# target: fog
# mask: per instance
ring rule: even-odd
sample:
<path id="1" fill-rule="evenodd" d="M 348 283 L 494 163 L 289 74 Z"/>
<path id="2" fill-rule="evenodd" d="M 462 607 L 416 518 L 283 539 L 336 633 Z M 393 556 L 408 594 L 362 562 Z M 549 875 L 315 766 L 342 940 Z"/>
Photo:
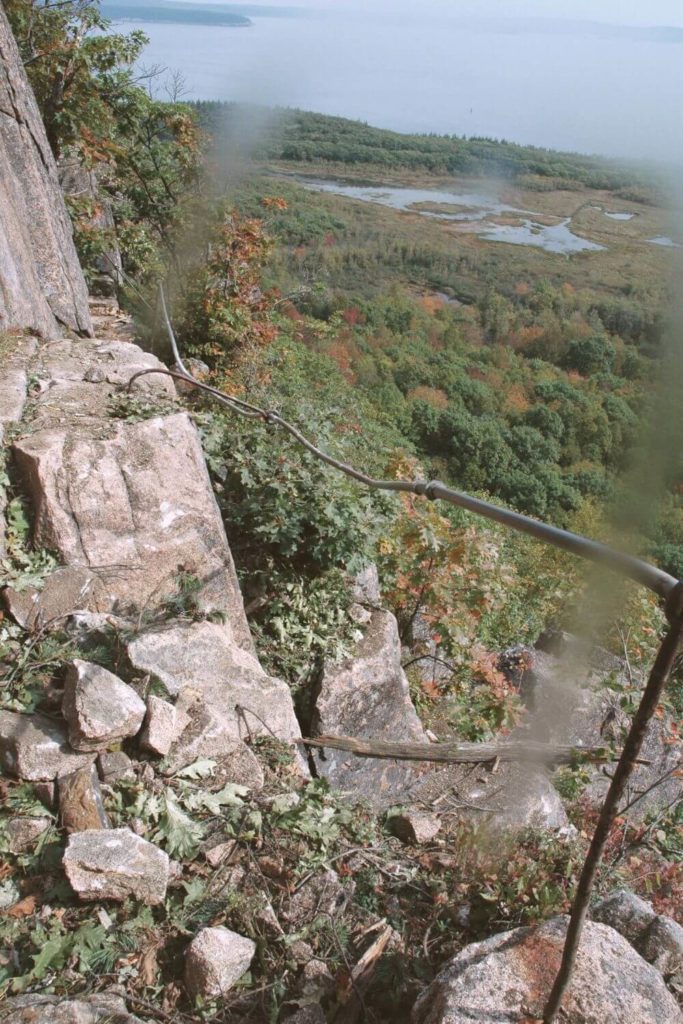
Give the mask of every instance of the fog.
<path id="1" fill-rule="evenodd" d="M 683 94 L 683 33 L 674 30 L 683 23 L 680 3 L 664 0 L 647 6 L 609 0 L 600 5 L 601 26 L 595 24 L 595 5 L 581 0 L 549 4 L 533 0 L 428 1 L 420 4 L 371 0 L 360 13 L 358 0 L 330 0 L 308 5 L 312 10 L 290 17 L 253 17 L 249 28 L 222 28 L 152 23 L 130 23 L 124 27 L 143 27 L 151 41 L 144 60 L 183 71 L 190 98 L 226 99 L 300 107 L 354 118 L 401 131 L 484 135 L 543 146 L 638 159 L 683 161 L 681 101 Z M 645 30 L 605 29 L 604 25 L 674 26 L 672 33 L 658 37 Z M 279 0 L 268 6 L 292 7 Z"/>

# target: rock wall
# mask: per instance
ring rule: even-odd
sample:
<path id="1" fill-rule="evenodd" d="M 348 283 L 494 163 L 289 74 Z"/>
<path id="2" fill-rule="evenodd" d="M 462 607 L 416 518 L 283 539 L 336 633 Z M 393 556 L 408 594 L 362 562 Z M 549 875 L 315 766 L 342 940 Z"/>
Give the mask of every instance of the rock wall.
<path id="1" fill-rule="evenodd" d="M 62 196 L 55 165 L 38 109 L 5 14 L 0 5 L 0 331 L 16 328 L 27 329 L 46 338 L 59 337 L 65 327 L 87 336 L 92 333 L 86 285 L 75 250 L 70 222 Z"/>
<path id="2" fill-rule="evenodd" d="M 4 587 L 0 593 L 6 611 L 27 630 L 60 626 L 76 631 L 85 646 L 109 625 L 126 633 L 127 671 L 139 685 L 142 678 L 163 688 L 170 702 L 151 695 L 148 708 L 127 684 L 98 665 L 75 661 L 66 682 L 61 708 L 65 722 L 12 712 L 0 713 L 0 771 L 19 778 L 50 782 L 88 766 L 96 754 L 127 737 L 147 753 L 166 755 L 175 770 L 203 756 L 215 759 L 225 780 L 256 788 L 264 782 L 258 763 L 243 739 L 264 733 L 292 745 L 301 776 L 309 772 L 295 745 L 301 736 L 289 687 L 265 673 L 256 658 L 233 561 L 193 421 L 177 402 L 174 385 L 163 375 L 144 375 L 131 393 L 124 387 L 135 372 L 164 368 L 154 356 L 119 338 L 131 326 L 117 310 L 92 305 L 98 339 L 63 339 L 47 343 L 25 338 L 12 352 L 13 389 L 0 393 L 0 421 L 13 424 L 12 465 L 33 512 L 34 542 L 56 554 L 61 566 L 45 578 L 41 589 Z M 183 580 L 192 584 L 192 608 L 183 603 Z"/>

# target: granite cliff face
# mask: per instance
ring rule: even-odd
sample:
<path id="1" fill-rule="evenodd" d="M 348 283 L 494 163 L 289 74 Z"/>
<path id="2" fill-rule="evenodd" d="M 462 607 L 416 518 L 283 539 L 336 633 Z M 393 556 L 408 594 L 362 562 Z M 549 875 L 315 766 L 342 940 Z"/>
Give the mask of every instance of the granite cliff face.
<path id="1" fill-rule="evenodd" d="M 55 165 L 39 112 L 6 17 L 0 5 L 0 331 L 18 328 L 49 338 L 61 336 L 65 328 L 87 335 L 92 333 L 86 284 L 76 255 L 69 218 L 64 203 Z"/>

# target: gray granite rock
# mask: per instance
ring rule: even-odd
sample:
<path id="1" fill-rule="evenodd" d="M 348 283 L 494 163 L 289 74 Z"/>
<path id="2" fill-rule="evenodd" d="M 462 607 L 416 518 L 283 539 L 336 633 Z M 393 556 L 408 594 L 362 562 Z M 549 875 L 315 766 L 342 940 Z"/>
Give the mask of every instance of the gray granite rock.
<path id="1" fill-rule="evenodd" d="M 7 826 L 10 852 L 16 855 L 27 852 L 33 849 L 41 835 L 52 825 L 52 819 L 48 817 L 33 817 L 17 817 L 9 819 Z"/>
<path id="2" fill-rule="evenodd" d="M 66 731 L 61 724 L 40 715 L 26 715 L 14 712 L 0 711 L 0 766 L 5 774 L 27 781 L 50 781 L 61 775 L 70 773 L 90 764 L 94 759 L 94 754 L 74 753 L 67 741 Z"/>
<path id="3" fill-rule="evenodd" d="M 109 830 L 91 830 L 70 835 L 63 860 L 64 870 L 73 889 L 81 900 L 110 900 L 121 901 L 131 897 L 150 905 L 161 903 L 165 897 L 169 876 L 169 859 L 165 852 L 125 828 Z"/>
<path id="4" fill-rule="evenodd" d="M 150 696 L 147 700 L 147 710 L 142 733 L 140 739 L 140 744 L 143 749 L 163 757 L 169 754 L 173 745 L 180 737 L 183 731 L 190 723 L 190 716 L 182 709 L 156 696 Z"/>
<path id="5" fill-rule="evenodd" d="M 522 692 L 531 712 L 531 726 L 535 738 L 548 742 L 569 743 L 579 746 L 602 746 L 612 743 L 619 747 L 631 721 L 621 706 L 624 688 L 630 685 L 629 669 L 620 660 L 607 652 L 565 634 L 553 636 L 553 643 L 544 643 L 551 650 L 536 650 L 533 654 L 533 666 L 523 675 Z M 653 719 L 646 733 L 641 756 L 650 763 L 635 767 L 622 806 L 634 802 L 628 811 L 630 820 L 638 821 L 654 810 L 670 804 L 683 794 L 683 779 L 675 772 L 683 753 L 683 745 L 676 735 L 671 717 L 665 714 Z M 590 780 L 584 795 L 594 806 L 601 806 L 609 786 L 612 769 L 609 765 L 588 766 Z M 620 688 L 609 688 L 612 681 Z"/>
<path id="6" fill-rule="evenodd" d="M 501 934 L 467 947 L 451 961 L 417 1000 L 412 1015 L 413 1024 L 484 1024 L 541 1019 L 545 1002 L 560 963 L 567 918 L 553 918 L 537 928 L 523 928 Z M 591 922 L 585 926 L 573 977 L 563 1003 L 562 1024 L 658 1024 L 681 1024 L 683 1016 L 659 973 L 639 956 L 622 936 L 607 926 Z"/>
<path id="7" fill-rule="evenodd" d="M 128 737 L 136 735 L 142 726 L 146 711 L 145 704 L 134 690 L 114 674 L 98 665 L 76 659 L 68 665 L 65 681 L 62 711 L 68 726 L 70 745 L 78 751 L 99 751 Z"/>
<path id="8" fill-rule="evenodd" d="M 404 842 L 415 845 L 431 842 L 439 832 L 441 827 L 440 819 L 434 814 L 416 810 L 407 810 L 391 816 L 389 824 L 393 833 Z"/>
<path id="9" fill-rule="evenodd" d="M 510 763 L 501 763 L 494 772 L 490 765 L 452 765 L 429 773 L 410 790 L 404 801 L 429 809 L 447 810 L 451 814 L 492 835 L 511 834 L 527 829 L 559 831 L 568 829 L 568 820 L 561 800 L 545 770 L 540 766 Z"/>
<path id="10" fill-rule="evenodd" d="M 316 697 L 312 721 L 312 735 L 343 735 L 361 738 L 429 744 L 410 697 L 407 679 L 401 667 L 401 647 L 395 618 L 388 612 L 374 611 L 365 635 L 349 658 L 341 664 L 327 667 L 322 676 Z M 326 749 L 313 754 L 317 773 L 351 798 L 364 799 L 377 809 L 404 802 L 407 789 L 419 779 L 424 769 L 407 763 L 361 758 L 349 753 Z"/>
<path id="11" fill-rule="evenodd" d="M 360 571 L 355 577 L 353 581 L 353 596 L 356 603 L 374 608 L 378 608 L 381 604 L 381 592 L 377 566 L 374 564 L 370 564 Z"/>
<path id="12" fill-rule="evenodd" d="M 2 257 L 0 261 L 0 332 L 12 328 L 27 328 L 47 338 L 58 336 L 66 328 L 81 333 L 92 333 L 87 288 L 74 246 L 71 225 L 60 188 L 55 163 L 36 102 L 6 16 L 0 5 L 0 194 L 0 237 L 2 241 Z"/>
<path id="13" fill-rule="evenodd" d="M 249 968 L 256 951 L 255 942 L 223 927 L 203 928 L 190 944 L 186 952 L 185 967 L 185 981 L 188 992 L 192 998 L 218 999 L 227 993 Z"/>
<path id="14" fill-rule="evenodd" d="M 153 612 L 178 591 L 179 573 L 192 574 L 202 581 L 196 597 L 202 610 L 224 614 L 223 632 L 237 646 L 253 650 L 235 570 L 217 505 L 212 491 L 197 431 L 185 412 L 138 421 L 102 420 L 102 396 L 97 393 L 98 386 L 112 391 L 108 385 L 82 384 L 83 365 L 79 380 L 66 379 L 52 387 L 52 404 L 37 404 L 33 421 L 39 426 L 43 415 L 48 423 L 14 442 L 15 458 L 36 511 L 35 542 L 56 552 L 64 564 L 90 572 L 90 584 L 78 610 L 129 615 L 136 621 L 141 611 Z M 84 422 L 84 385 L 94 392 L 90 421 Z M 51 381 L 72 372 L 70 365 L 65 370 L 56 365 L 49 372 Z M 135 369 L 130 363 L 120 371 L 128 376 Z M 57 423 L 54 417 L 55 403 L 61 414 Z"/>
<path id="15" fill-rule="evenodd" d="M 632 945 L 637 946 L 641 941 L 644 935 L 657 918 L 657 914 L 649 903 L 632 893 L 625 890 L 620 890 L 611 894 L 602 900 L 591 909 L 591 916 L 592 920 L 608 925 L 627 939 Z"/>
<path id="16" fill-rule="evenodd" d="M 102 992 L 97 994 L 72 998 L 61 998 L 57 996 L 36 993 L 5 999 L 0 1010 L 0 1021 L 4 1024 L 143 1024 L 139 1018 L 128 1013 L 124 999 L 117 993 Z"/>
<path id="17" fill-rule="evenodd" d="M 121 779 L 126 779 L 131 780 L 135 779 L 135 772 L 134 763 L 128 755 L 121 751 L 115 751 L 111 752 L 105 752 L 98 755 L 97 762 L 98 773 L 101 781 L 106 784 L 111 785 Z"/>
<path id="18" fill-rule="evenodd" d="M 670 918 L 660 915 L 653 922 L 638 944 L 638 949 L 643 957 L 665 976 L 677 975 L 683 983 L 683 927 Z"/>
<path id="19" fill-rule="evenodd" d="M 171 750 L 170 760 L 173 765 L 186 764 L 200 756 L 215 757 L 253 735 L 273 735 L 282 740 L 291 742 L 301 736 L 290 691 L 285 683 L 265 674 L 255 656 L 237 645 L 220 625 L 207 621 L 171 625 L 142 634 L 127 645 L 128 660 L 135 670 L 149 674 L 152 679 L 162 684 L 170 695 L 179 697 L 177 704 L 190 715 L 191 721 Z M 304 760 L 298 754 L 301 767 L 305 772 Z"/>

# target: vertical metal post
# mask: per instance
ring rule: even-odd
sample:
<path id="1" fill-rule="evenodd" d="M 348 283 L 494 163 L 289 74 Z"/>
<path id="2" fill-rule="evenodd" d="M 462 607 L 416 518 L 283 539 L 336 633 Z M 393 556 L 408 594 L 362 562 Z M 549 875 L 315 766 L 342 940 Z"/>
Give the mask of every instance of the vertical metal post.
<path id="1" fill-rule="evenodd" d="M 683 580 L 671 594 L 666 607 L 669 628 L 661 644 L 640 703 L 634 717 L 612 780 L 603 804 L 595 831 L 581 874 L 573 904 L 560 967 L 544 1011 L 543 1024 L 553 1024 L 570 981 L 595 879 L 609 835 L 628 782 L 640 753 L 647 729 L 659 703 L 674 664 L 683 636 Z"/>

